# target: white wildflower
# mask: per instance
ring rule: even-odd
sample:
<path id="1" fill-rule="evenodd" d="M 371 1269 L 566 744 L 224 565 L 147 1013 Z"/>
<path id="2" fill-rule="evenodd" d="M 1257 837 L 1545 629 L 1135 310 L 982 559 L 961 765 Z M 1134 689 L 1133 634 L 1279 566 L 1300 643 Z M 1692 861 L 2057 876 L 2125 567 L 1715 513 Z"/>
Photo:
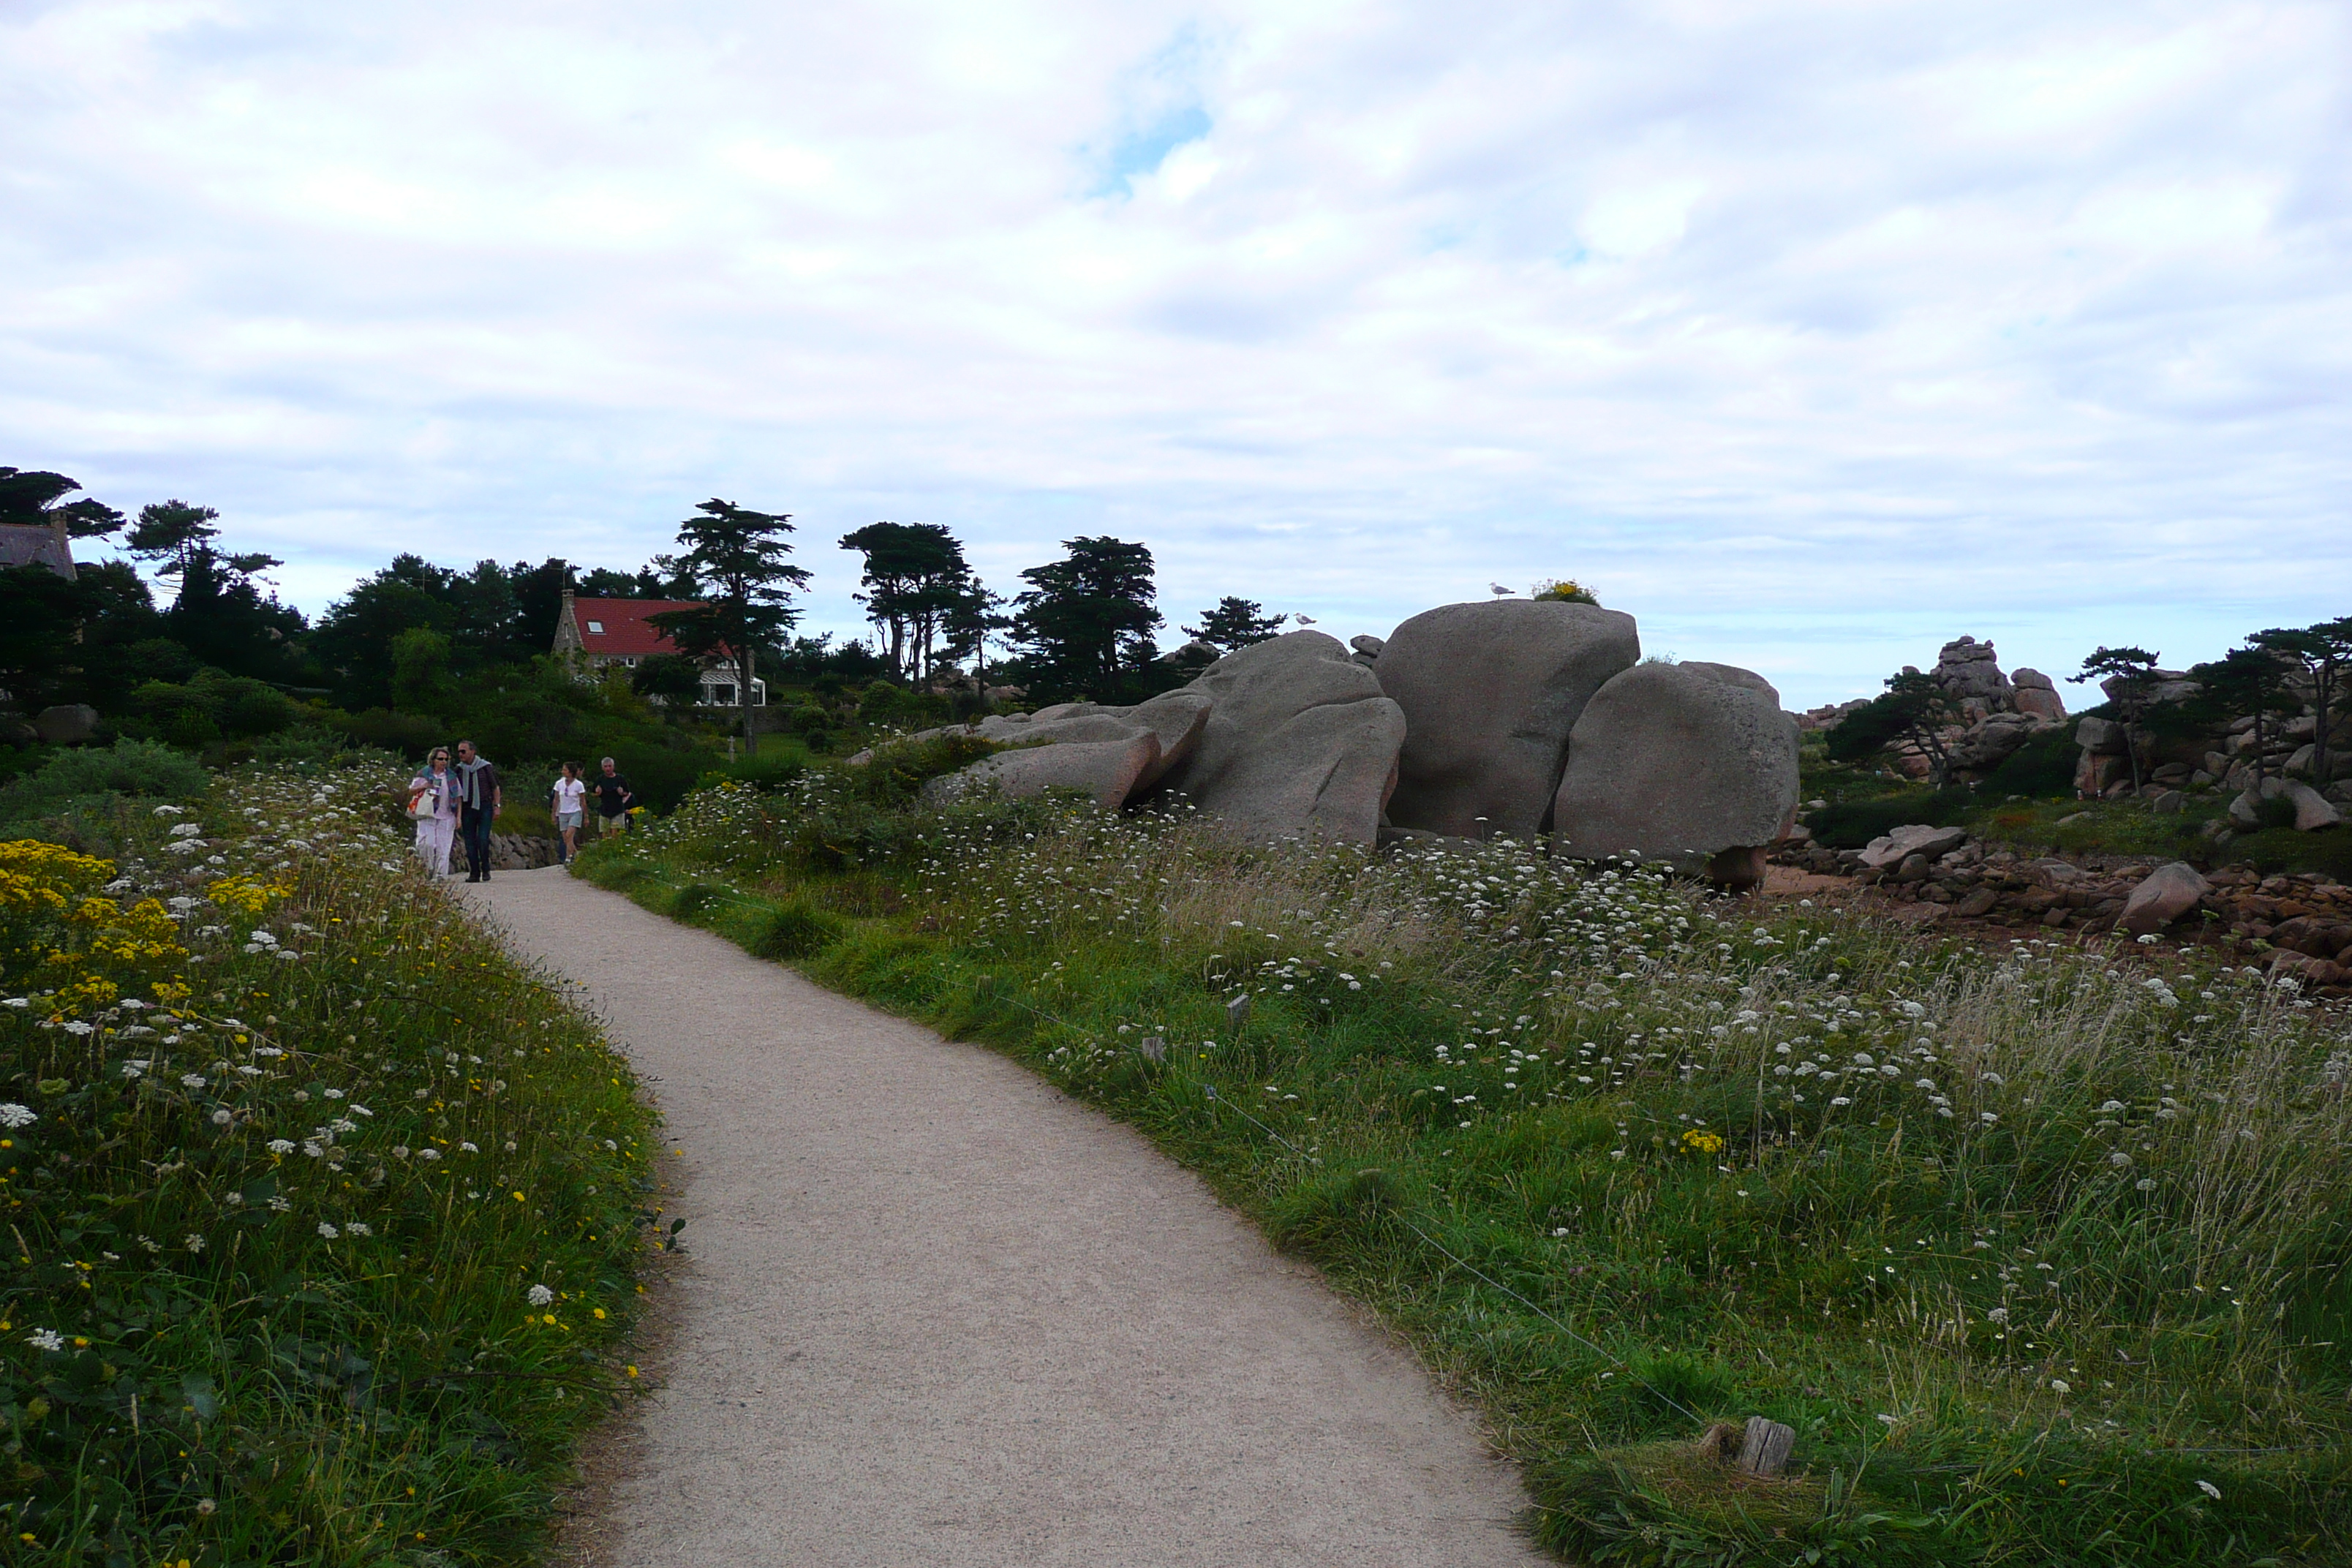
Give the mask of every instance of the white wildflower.
<path id="1" fill-rule="evenodd" d="M 12 1130 L 24 1127 L 37 1120 L 37 1115 L 22 1104 L 15 1102 L 0 1103 L 0 1126 Z"/>
<path id="2" fill-rule="evenodd" d="M 532 1307 L 544 1307 L 551 1303 L 555 1299 L 555 1293 L 544 1284 L 533 1284 L 527 1292 L 527 1300 Z"/>

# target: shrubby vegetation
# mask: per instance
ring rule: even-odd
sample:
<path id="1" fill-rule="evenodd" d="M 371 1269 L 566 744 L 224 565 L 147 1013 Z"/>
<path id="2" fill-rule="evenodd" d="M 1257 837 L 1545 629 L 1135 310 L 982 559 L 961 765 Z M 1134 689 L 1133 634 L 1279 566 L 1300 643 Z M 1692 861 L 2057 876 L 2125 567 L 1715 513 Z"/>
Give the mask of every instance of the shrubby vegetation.
<path id="1" fill-rule="evenodd" d="M 79 847 L 23 838 L 0 845 L 0 1184 L 12 1267 L 0 1280 L 0 1416 L 8 1562 L 29 1563 L 412 1563 L 522 1560 L 534 1550 L 575 1438 L 630 1383 L 619 1352 L 650 1227 L 652 1121 L 624 1064 L 555 987 L 499 956 L 426 886 L 379 814 L 390 767 L 247 769 L 207 789 L 178 753 L 132 742 L 56 758 L 20 787 L 172 793 L 179 801 L 110 799 L 76 818 Z"/>
<path id="2" fill-rule="evenodd" d="M 125 738 L 108 748 L 85 748 L 56 752 L 36 767 L 0 788 L 0 824 L 20 822 L 66 809 L 77 804 L 92 805 L 119 796 L 146 796 L 163 801 L 186 801 L 205 795 L 212 778 L 197 761 L 167 745 Z"/>
<path id="3" fill-rule="evenodd" d="M 2243 971 L 2020 941 L 2002 952 L 1937 944 L 1801 905 L 1763 919 L 1636 866 L 1576 867 L 1505 842 L 1468 854 L 1239 846 L 1188 817 L 1114 816 L 1062 804 L 969 802 L 945 813 L 859 798 L 840 774 L 811 773 L 772 795 L 736 786 L 695 795 L 668 824 L 583 857 L 581 874 L 957 1035 L 991 1041 L 1139 1127 L 1411 1338 L 1434 1367 L 1476 1397 L 1532 1480 L 1541 1539 L 1580 1560 L 1643 1563 L 1936 1561 L 2079 1565 L 2335 1560 L 2352 1541 L 2347 1416 L 2352 1041 L 2286 988 Z M 1800 1430 L 1797 1478 L 1738 1487 L 1691 1446 L 1708 1420 L 1758 1412 Z"/>

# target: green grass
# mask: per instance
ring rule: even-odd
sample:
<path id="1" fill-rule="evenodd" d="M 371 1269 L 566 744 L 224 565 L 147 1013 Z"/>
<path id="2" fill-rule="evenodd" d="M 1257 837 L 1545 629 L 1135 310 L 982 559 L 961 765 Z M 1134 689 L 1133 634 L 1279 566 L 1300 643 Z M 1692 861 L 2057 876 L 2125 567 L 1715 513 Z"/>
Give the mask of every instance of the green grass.
<path id="1" fill-rule="evenodd" d="M 193 813 L 121 807 L 75 830 L 110 860 L 82 860 L 37 842 L 0 846 L 0 1170 L 12 1268 L 0 1287 L 0 1494 L 11 1563 L 517 1563 L 535 1555 L 577 1437 L 630 1384 L 621 1359 L 648 1226 L 652 1120 L 625 1066 L 553 984 L 489 950 L 421 878 L 379 812 L 389 775 L 252 771 L 224 781 Z M 200 824 L 206 849 L 173 850 L 170 831 Z"/>
<path id="2" fill-rule="evenodd" d="M 1133 1124 L 1411 1340 L 1438 1374 L 1478 1401 L 1535 1491 L 1534 1533 L 1572 1560 L 1619 1563 L 1922 1562 L 2121 1565 L 2343 1561 L 2352 1539 L 2351 1296 L 2340 1265 L 2352 1233 L 2352 1042 L 2251 973 L 2144 969 L 2034 942 L 1992 955 L 1800 908 L 1762 922 L 1636 868 L 1579 869 L 1505 843 L 1471 855 L 1239 848 L 1192 823 L 1058 811 L 962 817 L 877 807 L 848 835 L 858 784 L 818 773 L 781 796 L 719 791 L 692 797 L 672 823 L 584 857 L 580 874 L 667 911 L 693 886 L 687 916 L 753 948 L 765 931 L 819 981 L 1007 1052 Z M 1694 1448 L 1709 1422 L 1763 1413 L 1800 1430 L 1796 1474 L 1769 1487 L 1742 1482 Z"/>

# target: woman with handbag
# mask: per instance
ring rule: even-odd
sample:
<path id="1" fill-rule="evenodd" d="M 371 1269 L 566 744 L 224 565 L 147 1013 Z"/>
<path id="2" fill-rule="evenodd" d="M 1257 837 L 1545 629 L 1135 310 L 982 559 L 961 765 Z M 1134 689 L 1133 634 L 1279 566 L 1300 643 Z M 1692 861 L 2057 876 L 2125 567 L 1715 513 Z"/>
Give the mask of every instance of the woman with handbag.
<path id="1" fill-rule="evenodd" d="M 415 822 L 415 848 L 430 877 L 437 879 L 449 876 L 451 854 L 459 818 L 460 804 L 457 778 L 451 768 L 449 752 L 445 748 L 435 748 L 422 771 L 408 783 L 407 815 Z"/>

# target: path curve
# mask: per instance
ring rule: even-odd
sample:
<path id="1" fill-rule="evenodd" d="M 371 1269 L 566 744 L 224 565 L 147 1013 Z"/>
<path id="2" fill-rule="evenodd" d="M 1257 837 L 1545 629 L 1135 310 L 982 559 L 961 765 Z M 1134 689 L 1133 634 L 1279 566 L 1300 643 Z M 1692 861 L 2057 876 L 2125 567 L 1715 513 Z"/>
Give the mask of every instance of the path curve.
<path id="1" fill-rule="evenodd" d="M 515 952 L 577 982 L 657 1097 L 677 1161 L 690 1267 L 677 1283 L 662 1386 L 623 1415 L 622 1472 L 610 1479 L 590 1536 L 611 1568 L 791 1564 L 794 1568 L 1227 1568 L 1358 1564 L 1370 1568 L 1523 1568 L 1541 1561 L 1513 1526 L 1525 1494 L 1414 1361 L 1147 1142 L 1010 1061 L 827 992 L 789 971 L 553 870 L 502 874 L 461 894 Z"/>

